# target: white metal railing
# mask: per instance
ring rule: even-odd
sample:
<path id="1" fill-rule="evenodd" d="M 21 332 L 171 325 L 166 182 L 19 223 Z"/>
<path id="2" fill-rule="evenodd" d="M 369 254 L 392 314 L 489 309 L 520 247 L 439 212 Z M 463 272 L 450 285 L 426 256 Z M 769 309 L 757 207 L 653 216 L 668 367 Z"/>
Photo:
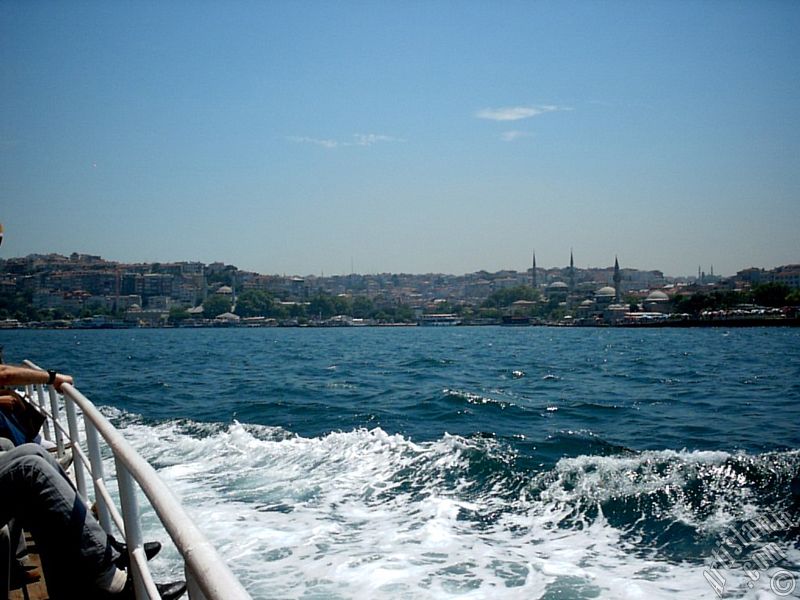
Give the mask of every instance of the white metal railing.
<path id="1" fill-rule="evenodd" d="M 58 456 L 63 457 L 69 443 L 72 451 L 76 486 L 80 495 L 88 504 L 87 475 L 92 481 L 99 522 L 108 533 L 112 533 L 112 523 L 126 543 L 130 556 L 131 572 L 137 599 L 159 600 L 159 596 L 144 554 L 136 487 L 141 489 L 184 560 L 188 591 L 190 600 L 250 600 L 250 596 L 187 514 L 170 490 L 161 480 L 151 465 L 144 460 L 120 433 L 78 389 L 69 384 L 63 384 L 62 391 L 67 429 L 60 420 L 59 397 L 53 387 L 41 385 L 26 386 L 26 399 L 37 407 L 47 418 L 42 428 L 42 437 L 55 443 Z M 101 437 L 113 454 L 122 512 L 117 508 L 106 486 L 100 439 Z M 77 408 L 81 411 L 84 423 L 86 452 L 79 433 Z M 29 361 L 25 361 L 26 366 L 36 369 L 41 368 Z M 49 404 L 44 400 L 47 393 Z"/>

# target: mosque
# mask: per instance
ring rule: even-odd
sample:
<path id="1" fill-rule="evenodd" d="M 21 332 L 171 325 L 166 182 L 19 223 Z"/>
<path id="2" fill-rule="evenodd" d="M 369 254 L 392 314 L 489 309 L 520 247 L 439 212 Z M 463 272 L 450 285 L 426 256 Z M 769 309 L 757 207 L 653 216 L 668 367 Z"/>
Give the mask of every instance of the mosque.
<path id="1" fill-rule="evenodd" d="M 575 277 L 574 256 L 571 249 L 569 266 L 566 275 L 567 281 L 556 280 L 549 283 L 545 289 L 545 295 L 548 301 L 562 305 L 566 308 L 571 309 L 575 318 L 586 321 L 603 321 L 609 323 L 615 323 L 623 320 L 631 308 L 622 302 L 621 287 L 622 278 L 618 260 L 615 256 L 613 279 L 613 287 L 608 285 L 601 287 L 593 292 L 587 292 L 586 285 L 582 284 L 580 291 L 576 286 Z M 645 302 L 645 308 L 652 311 L 654 306 L 658 312 L 665 312 L 670 299 L 662 292 L 655 291 L 650 294 Z M 535 254 L 533 255 L 532 284 L 534 288 L 538 288 Z"/>

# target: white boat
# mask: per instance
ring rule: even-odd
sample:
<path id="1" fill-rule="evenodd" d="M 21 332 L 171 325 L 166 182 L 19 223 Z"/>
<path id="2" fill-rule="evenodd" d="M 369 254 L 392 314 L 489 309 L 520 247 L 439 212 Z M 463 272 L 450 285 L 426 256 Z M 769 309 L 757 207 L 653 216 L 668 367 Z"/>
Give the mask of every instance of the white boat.
<path id="1" fill-rule="evenodd" d="M 418 321 L 421 326 L 453 326 L 461 324 L 461 319 L 456 315 L 448 313 L 440 313 L 436 314 L 429 314 L 421 315 Z"/>

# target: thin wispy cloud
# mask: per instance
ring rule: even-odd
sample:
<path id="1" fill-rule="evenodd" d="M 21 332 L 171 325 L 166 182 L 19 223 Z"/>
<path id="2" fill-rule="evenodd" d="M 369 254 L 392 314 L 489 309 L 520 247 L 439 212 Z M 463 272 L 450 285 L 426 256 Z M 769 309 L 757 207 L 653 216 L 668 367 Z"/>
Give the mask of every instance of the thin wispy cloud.
<path id="1" fill-rule="evenodd" d="M 487 108 L 480 110 L 475 113 L 475 118 L 497 121 L 515 121 L 529 118 L 551 112 L 570 110 L 570 108 L 553 105 L 539 105 L 535 106 L 520 106 L 493 108 Z"/>
<path id="2" fill-rule="evenodd" d="M 369 146 L 382 142 L 399 142 L 404 140 L 390 136 L 378 134 L 354 134 L 354 145 Z"/>
<path id="3" fill-rule="evenodd" d="M 326 148 L 331 149 L 356 146 L 366 147 L 381 143 L 400 142 L 405 141 L 400 138 L 379 134 L 368 133 L 370 134 L 357 133 L 352 135 L 350 139 L 341 140 L 318 138 L 303 136 L 288 136 L 287 140 L 295 143 L 310 144 L 317 145 Z"/>
<path id="4" fill-rule="evenodd" d="M 287 140 L 294 143 L 309 144 L 317 145 L 328 148 L 335 148 L 339 145 L 337 141 L 333 140 L 327 139 L 314 138 L 305 136 L 287 136 Z"/>
<path id="5" fill-rule="evenodd" d="M 502 133 L 500 137 L 502 141 L 508 142 L 512 142 L 522 138 L 530 137 L 532 134 L 526 131 L 510 130 Z"/>

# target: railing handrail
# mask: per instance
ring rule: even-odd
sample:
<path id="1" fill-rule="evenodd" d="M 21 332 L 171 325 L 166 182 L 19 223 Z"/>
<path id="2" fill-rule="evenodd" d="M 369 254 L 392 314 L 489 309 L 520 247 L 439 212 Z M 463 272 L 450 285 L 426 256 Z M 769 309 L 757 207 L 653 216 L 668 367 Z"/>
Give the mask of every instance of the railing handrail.
<path id="1" fill-rule="evenodd" d="M 121 497 L 124 477 L 120 472 L 120 465 L 138 485 L 145 495 L 185 561 L 190 597 L 200 596 L 210 600 L 250 600 L 251 597 L 205 537 L 186 513 L 178 500 L 157 474 L 155 470 L 130 444 L 122 435 L 78 389 L 69 384 L 62 384 L 61 389 L 63 396 L 76 404 L 82 410 L 84 419 L 90 423 L 102 437 L 112 452 L 116 461 Z M 130 515 L 123 496 L 122 500 L 126 529 L 130 518 L 135 519 L 135 532 L 125 532 L 138 537 L 138 510 L 134 507 L 135 515 Z M 45 408 L 46 415 L 54 421 L 54 426 L 58 430 L 57 415 L 48 414 Z M 130 544 L 131 549 L 141 544 L 141 540 L 130 540 L 137 543 Z M 24 362 L 33 368 L 39 368 L 28 360 Z M 80 440 L 72 440 L 73 446 L 77 446 Z M 144 562 L 135 559 L 135 565 Z"/>

